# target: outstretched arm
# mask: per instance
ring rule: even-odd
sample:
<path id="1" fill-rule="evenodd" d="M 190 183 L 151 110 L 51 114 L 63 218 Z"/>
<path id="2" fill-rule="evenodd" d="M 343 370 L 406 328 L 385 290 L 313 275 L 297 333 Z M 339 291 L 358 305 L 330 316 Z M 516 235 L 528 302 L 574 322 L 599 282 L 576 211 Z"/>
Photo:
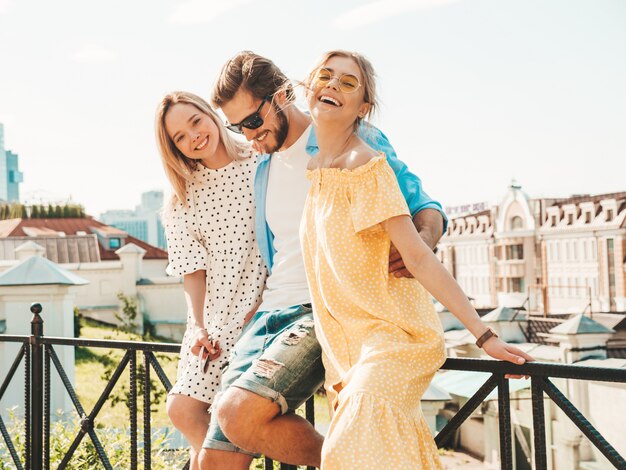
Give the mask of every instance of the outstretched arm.
<path id="1" fill-rule="evenodd" d="M 397 216 L 384 221 L 384 226 L 389 235 L 391 240 L 401 255 L 409 272 L 438 300 L 452 312 L 477 339 L 485 333 L 487 328 L 456 281 L 438 260 L 430 248 L 421 238 L 411 220 L 408 216 Z M 519 349 L 504 342 L 496 337 L 492 337 L 484 343 L 483 348 L 490 356 L 496 359 L 509 361 L 518 365 L 534 359 Z"/>

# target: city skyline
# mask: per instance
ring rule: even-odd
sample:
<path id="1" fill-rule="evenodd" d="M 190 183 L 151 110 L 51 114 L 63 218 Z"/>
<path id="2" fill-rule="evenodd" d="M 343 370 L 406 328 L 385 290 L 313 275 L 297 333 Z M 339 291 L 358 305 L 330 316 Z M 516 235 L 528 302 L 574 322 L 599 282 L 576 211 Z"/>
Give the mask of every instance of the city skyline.
<path id="1" fill-rule="evenodd" d="M 546 2 L 423 0 L 392 0 L 385 2 L 346 2 L 339 6 L 323 0 L 309 9 L 288 9 L 278 0 L 267 1 L 261 10 L 248 0 L 225 2 L 169 1 L 85 5 L 75 0 L 51 4 L 41 1 L 0 0 L 0 54 L 4 73 L 0 74 L 0 122 L 5 123 L 5 147 L 20 154 L 22 200 L 33 194 L 47 194 L 82 204 L 92 216 L 110 209 L 131 209 L 144 191 L 169 188 L 158 158 L 153 132 L 153 113 L 164 92 L 183 88 L 207 97 L 221 65 L 240 49 L 252 49 L 273 59 L 292 79 L 302 79 L 321 52 L 338 47 L 360 51 L 371 59 L 377 71 L 382 107 L 373 122 L 386 133 L 402 159 L 421 177 L 427 192 L 447 207 L 483 202 L 498 203 L 514 178 L 532 197 L 567 197 L 575 193 L 596 194 L 622 191 L 626 157 L 626 30 L 626 3 L 617 1 L 590 2 L 557 0 Z"/>

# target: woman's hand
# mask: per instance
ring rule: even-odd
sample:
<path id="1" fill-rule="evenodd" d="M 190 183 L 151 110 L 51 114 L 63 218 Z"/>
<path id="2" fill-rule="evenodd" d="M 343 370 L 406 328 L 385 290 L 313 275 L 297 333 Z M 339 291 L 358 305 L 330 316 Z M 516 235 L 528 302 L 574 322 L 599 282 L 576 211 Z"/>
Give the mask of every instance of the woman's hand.
<path id="1" fill-rule="evenodd" d="M 489 356 L 495 359 L 506 361 L 519 365 L 521 365 L 525 363 L 534 361 L 533 357 L 516 347 L 508 344 L 495 336 L 493 336 L 483 343 L 482 347 Z M 511 378 L 518 379 L 523 377 L 528 378 L 527 376 L 517 375 L 512 375 L 508 374 L 505 378 Z"/>
<path id="2" fill-rule="evenodd" d="M 254 309 L 248 312 L 244 318 L 244 322 L 243 324 L 244 326 L 249 323 L 249 322 L 255 314 L 257 312 L 257 308 L 255 307 Z"/>
<path id="3" fill-rule="evenodd" d="M 203 358 L 204 360 L 208 356 L 210 361 L 217 359 L 220 356 L 221 352 L 218 341 L 214 341 L 210 338 L 206 329 L 202 328 L 196 328 L 196 331 L 192 340 L 191 352 L 194 356 L 198 356 L 202 348 L 205 347 Z"/>

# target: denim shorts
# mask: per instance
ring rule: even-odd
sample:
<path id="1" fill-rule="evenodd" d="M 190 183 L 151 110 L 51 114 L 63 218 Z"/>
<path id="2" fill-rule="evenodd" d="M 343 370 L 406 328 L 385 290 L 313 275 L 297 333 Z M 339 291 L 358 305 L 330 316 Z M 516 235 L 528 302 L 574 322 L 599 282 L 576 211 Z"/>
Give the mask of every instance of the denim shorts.
<path id="1" fill-rule="evenodd" d="M 324 370 L 321 358 L 321 348 L 316 338 L 312 311 L 310 305 L 297 305 L 286 309 L 257 312 L 246 326 L 231 352 L 229 364 L 222 374 L 221 391 L 216 398 L 213 406 L 219 406 L 219 401 L 224 391 L 231 387 L 235 387 L 247 390 L 278 404 L 282 414 L 295 410 L 317 391 L 324 381 Z M 251 454 L 229 442 L 220 428 L 214 415 L 202 447 L 205 448 Z"/>

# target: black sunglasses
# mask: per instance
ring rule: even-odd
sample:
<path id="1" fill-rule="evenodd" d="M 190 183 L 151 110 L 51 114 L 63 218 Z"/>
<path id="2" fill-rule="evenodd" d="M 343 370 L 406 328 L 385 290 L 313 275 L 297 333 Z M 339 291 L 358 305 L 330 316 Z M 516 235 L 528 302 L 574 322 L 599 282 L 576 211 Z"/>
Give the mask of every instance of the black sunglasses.
<path id="1" fill-rule="evenodd" d="M 243 128 L 252 129 L 257 129 L 262 126 L 264 122 L 263 118 L 259 114 L 263 106 L 272 95 L 267 95 L 263 100 L 256 111 L 245 118 L 239 123 L 235 124 L 226 124 L 227 129 L 239 134 L 243 134 Z"/>

